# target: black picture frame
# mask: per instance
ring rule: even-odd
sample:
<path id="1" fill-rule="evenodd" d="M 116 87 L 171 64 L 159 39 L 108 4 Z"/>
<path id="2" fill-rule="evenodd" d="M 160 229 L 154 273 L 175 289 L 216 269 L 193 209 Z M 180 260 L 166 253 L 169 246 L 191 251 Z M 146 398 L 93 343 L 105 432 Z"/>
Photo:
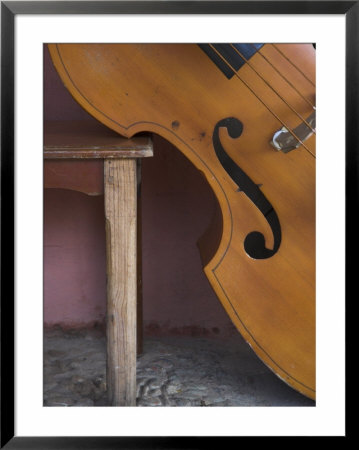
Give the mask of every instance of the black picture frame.
<path id="1" fill-rule="evenodd" d="M 2 1 L 1 6 L 1 212 L 1 440 L 0 447 L 8 449 L 80 449 L 183 448 L 200 448 L 211 445 L 226 445 L 226 437 L 140 437 L 29 437 L 15 436 L 14 371 L 14 219 L 14 71 L 15 50 L 14 48 L 15 18 L 18 14 L 179 14 L 332 14 L 345 15 L 346 27 L 346 211 L 346 268 L 353 260 L 359 220 L 351 213 L 357 204 L 358 185 L 359 121 L 359 1 L 111 1 L 68 1 Z M 351 292 L 354 285 L 352 279 L 346 271 L 346 293 Z M 333 189 L 335 189 L 335 177 L 333 177 Z"/>

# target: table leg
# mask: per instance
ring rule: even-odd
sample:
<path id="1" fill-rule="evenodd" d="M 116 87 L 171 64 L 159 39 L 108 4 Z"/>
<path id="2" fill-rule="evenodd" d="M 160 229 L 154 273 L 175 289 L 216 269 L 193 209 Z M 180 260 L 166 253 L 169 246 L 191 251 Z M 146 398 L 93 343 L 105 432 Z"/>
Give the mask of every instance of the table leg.
<path id="1" fill-rule="evenodd" d="M 137 322 L 137 355 L 141 355 L 143 352 L 143 300 L 142 277 L 142 205 L 141 182 L 141 170 L 142 164 L 141 159 L 136 159 L 137 165 Z"/>
<path id="2" fill-rule="evenodd" d="M 104 178 L 107 258 L 107 385 L 109 404 L 113 406 L 136 406 L 136 303 L 137 299 L 136 286 L 136 256 L 137 206 L 136 159 L 106 159 L 104 163 Z"/>

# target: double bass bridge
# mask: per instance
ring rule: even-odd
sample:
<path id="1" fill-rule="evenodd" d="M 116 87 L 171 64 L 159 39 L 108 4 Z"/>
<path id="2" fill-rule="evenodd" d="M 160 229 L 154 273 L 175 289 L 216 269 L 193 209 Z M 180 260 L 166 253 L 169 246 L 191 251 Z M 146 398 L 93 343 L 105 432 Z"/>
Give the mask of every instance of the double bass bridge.
<path id="1" fill-rule="evenodd" d="M 308 139 L 312 134 L 316 127 L 316 115 L 314 110 L 313 112 L 306 120 L 306 122 L 302 122 L 300 125 L 295 128 L 291 132 L 285 127 L 283 127 L 279 130 L 275 132 L 272 139 L 270 143 L 275 149 L 284 153 L 287 153 L 291 151 L 300 147 L 301 143 Z"/>

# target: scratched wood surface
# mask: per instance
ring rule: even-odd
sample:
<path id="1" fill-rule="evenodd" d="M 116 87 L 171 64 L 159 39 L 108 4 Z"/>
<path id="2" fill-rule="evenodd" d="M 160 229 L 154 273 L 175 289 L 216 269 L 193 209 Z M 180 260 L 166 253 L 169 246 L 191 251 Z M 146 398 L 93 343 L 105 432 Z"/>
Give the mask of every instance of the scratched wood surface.
<path id="1" fill-rule="evenodd" d="M 113 406 L 134 406 L 136 401 L 136 345 L 138 352 L 142 352 L 142 315 L 141 218 L 136 218 L 139 209 L 136 204 L 141 202 L 137 195 L 140 188 L 140 167 L 139 158 L 153 156 L 152 140 L 149 135 L 130 139 L 124 138 L 95 120 L 87 121 L 62 121 L 44 122 L 44 187 L 70 189 L 93 195 L 104 194 L 106 226 L 107 278 L 107 380 L 109 404 Z"/>
<path id="2" fill-rule="evenodd" d="M 113 406 L 134 406 L 136 401 L 136 310 L 137 290 L 136 273 L 137 269 L 136 252 L 137 218 L 137 200 L 136 161 L 132 159 L 123 159 L 119 160 L 106 160 L 104 166 L 106 235 L 107 243 L 107 350 L 107 386 L 109 403 Z"/>
<path id="3" fill-rule="evenodd" d="M 95 120 L 84 120 L 80 121 L 46 121 L 44 125 L 44 159 L 94 159 L 115 158 L 119 157 L 123 158 L 128 157 L 132 158 L 153 156 L 152 145 L 150 136 L 137 136 L 132 139 L 125 138 L 102 124 Z"/>
<path id="4" fill-rule="evenodd" d="M 126 157 L 139 158 L 153 156 L 153 148 L 151 136 L 137 136 L 131 139 L 125 138 L 102 124 L 96 120 L 69 121 L 44 121 L 44 188 L 61 188 L 74 190 L 90 195 L 100 195 L 104 193 L 103 182 L 103 159 L 107 158 Z"/>

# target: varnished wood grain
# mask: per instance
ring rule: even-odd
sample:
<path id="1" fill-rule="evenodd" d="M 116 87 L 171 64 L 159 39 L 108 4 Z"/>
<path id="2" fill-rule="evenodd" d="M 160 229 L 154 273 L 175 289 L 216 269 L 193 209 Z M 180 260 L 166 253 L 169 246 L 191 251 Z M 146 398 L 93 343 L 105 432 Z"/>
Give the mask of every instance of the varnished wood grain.
<path id="1" fill-rule="evenodd" d="M 107 386 L 109 403 L 113 406 L 134 406 L 136 402 L 136 329 L 137 287 L 136 276 L 137 264 L 136 260 L 137 208 L 136 159 L 120 159 L 118 160 L 106 160 L 104 164 L 106 233 L 107 248 Z"/>
<path id="2" fill-rule="evenodd" d="M 301 123 L 300 117 L 309 117 L 315 103 L 315 51 L 311 44 L 278 44 L 286 59 L 269 43 L 249 61 L 269 81 L 274 90 L 280 92 L 284 102 L 247 64 L 229 81 L 196 45 L 180 44 L 66 44 L 49 46 L 54 63 L 63 81 L 74 97 L 87 111 L 108 127 L 127 137 L 143 131 L 158 133 L 184 153 L 205 176 L 219 203 L 222 226 L 218 223 L 207 235 L 208 245 L 202 238 L 201 246 L 206 264 L 204 271 L 230 318 L 257 354 L 280 378 L 303 394 L 315 399 L 315 134 L 305 141 L 305 146 L 286 154 L 276 151 L 269 143 L 274 133 L 285 124 L 293 129 Z M 225 129 L 220 129 L 220 140 L 228 155 L 260 189 L 277 213 L 281 225 L 282 241 L 277 253 L 270 258 L 260 260 L 249 257 L 244 248 L 244 240 L 251 231 L 259 231 L 264 235 L 267 249 L 273 248 L 273 234 L 264 215 L 232 179 L 219 161 L 212 142 L 213 132 L 217 123 L 227 117 L 234 117 L 243 123 L 243 134 L 237 139 L 231 138 Z M 292 81 L 304 96 L 299 95 L 284 79 Z M 287 61 L 294 60 L 306 77 Z M 263 57 L 272 61 L 283 77 Z"/>

